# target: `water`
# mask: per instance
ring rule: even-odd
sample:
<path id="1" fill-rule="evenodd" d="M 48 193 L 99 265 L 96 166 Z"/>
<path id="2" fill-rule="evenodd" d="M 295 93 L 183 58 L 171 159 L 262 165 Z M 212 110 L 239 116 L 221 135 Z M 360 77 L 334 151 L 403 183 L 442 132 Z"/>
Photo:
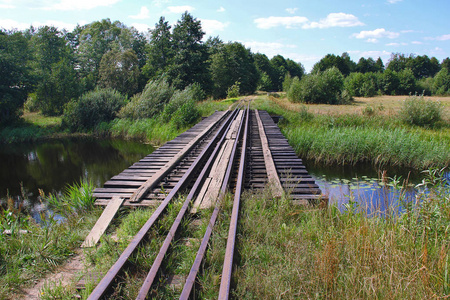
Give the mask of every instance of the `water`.
<path id="1" fill-rule="evenodd" d="M 153 146 L 132 141 L 114 140 L 101 140 L 89 138 L 68 139 L 54 140 L 37 143 L 28 143 L 8 145 L 1 145 L 0 150 L 0 201 L 5 208 L 7 195 L 14 200 L 16 204 L 21 203 L 34 218 L 43 207 L 38 200 L 39 193 L 38 189 L 42 189 L 44 193 L 61 193 L 70 184 L 78 183 L 83 179 L 91 180 L 95 186 L 102 186 L 105 181 L 124 170 L 132 164 L 153 151 Z"/>
<path id="2" fill-rule="evenodd" d="M 310 175 L 314 178 L 324 194 L 328 196 L 330 204 L 336 204 L 341 211 L 348 209 L 349 203 L 356 202 L 358 207 L 365 209 L 368 215 L 392 213 L 392 210 L 401 211 L 404 203 L 414 201 L 416 193 L 414 186 L 418 184 L 424 176 L 419 172 L 415 170 L 402 168 L 385 168 L 379 169 L 369 164 L 360 164 L 356 166 L 326 166 L 308 161 L 304 161 Z M 396 185 L 404 186 L 405 188 L 400 190 L 394 187 Z"/>

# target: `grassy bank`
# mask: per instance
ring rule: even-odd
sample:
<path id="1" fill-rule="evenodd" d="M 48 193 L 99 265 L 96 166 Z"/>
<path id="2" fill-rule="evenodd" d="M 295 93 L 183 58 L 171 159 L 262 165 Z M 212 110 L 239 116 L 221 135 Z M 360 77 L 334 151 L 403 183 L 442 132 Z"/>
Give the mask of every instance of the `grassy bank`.
<path id="1" fill-rule="evenodd" d="M 418 202 L 400 215 L 387 218 L 376 217 L 368 218 L 363 207 L 340 212 L 334 205 L 324 210 L 311 210 L 296 206 L 285 200 L 276 201 L 264 194 L 255 195 L 244 200 L 240 219 L 237 266 L 235 273 L 235 283 L 234 298 L 239 299 L 425 299 L 447 297 L 450 292 L 449 262 L 450 244 L 448 240 L 448 234 L 450 218 L 450 207 L 449 188 L 441 186 L 438 181 L 429 181 L 432 186 L 430 194 L 419 193 Z"/>
<path id="2" fill-rule="evenodd" d="M 24 288 L 28 287 L 47 274 L 57 270 L 59 265 L 63 264 L 75 253 L 100 214 L 102 210 L 92 207 L 91 186 L 86 183 L 80 186 L 76 185 L 68 188 L 66 195 L 62 196 L 58 199 L 54 196 L 43 196 L 42 202 L 49 201 L 52 208 L 59 216 L 47 214 L 44 210 L 40 215 L 41 223 L 37 224 L 34 219 L 22 212 L 13 205 L 14 201 L 9 199 L 10 206 L 7 210 L 0 209 L 0 299 L 14 299 L 23 293 Z"/>
<path id="3" fill-rule="evenodd" d="M 299 156 L 328 164 L 355 164 L 361 162 L 369 162 L 379 166 L 391 165 L 415 168 L 421 170 L 433 167 L 442 167 L 450 165 L 450 127 L 447 102 L 444 107 L 443 120 L 433 127 L 423 127 L 408 125 L 402 122 L 399 113 L 401 106 L 400 100 L 396 98 L 379 98 L 370 113 L 366 113 L 367 102 L 359 100 L 353 105 L 334 106 L 326 105 L 310 105 L 294 104 L 282 97 L 277 98 L 264 96 L 260 96 L 254 102 L 253 107 L 265 110 L 272 114 L 282 115 L 284 119 L 279 124 L 283 132 Z M 380 107 L 390 107 L 387 112 L 385 108 Z"/>

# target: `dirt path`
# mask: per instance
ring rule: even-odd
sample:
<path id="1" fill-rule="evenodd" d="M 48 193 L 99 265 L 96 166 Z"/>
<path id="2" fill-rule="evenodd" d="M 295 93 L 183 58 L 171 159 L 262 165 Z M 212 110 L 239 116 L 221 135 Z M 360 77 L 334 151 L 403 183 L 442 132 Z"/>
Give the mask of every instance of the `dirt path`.
<path id="1" fill-rule="evenodd" d="M 68 285 L 74 282 L 74 280 L 78 280 L 77 275 L 80 275 L 84 268 L 85 257 L 82 248 L 76 251 L 74 256 L 68 260 L 65 264 L 61 266 L 53 273 L 49 274 L 44 278 L 40 279 L 34 286 L 24 290 L 24 294 L 18 299 L 40 299 L 41 289 L 47 284 L 60 284 L 64 286 Z"/>

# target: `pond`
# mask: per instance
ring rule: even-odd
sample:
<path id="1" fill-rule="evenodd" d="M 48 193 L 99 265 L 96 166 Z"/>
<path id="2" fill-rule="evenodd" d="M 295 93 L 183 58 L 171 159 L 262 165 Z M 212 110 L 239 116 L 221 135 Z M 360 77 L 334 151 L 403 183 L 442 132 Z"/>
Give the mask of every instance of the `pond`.
<path id="1" fill-rule="evenodd" d="M 92 181 L 95 186 L 101 186 L 106 181 L 146 155 L 154 151 L 154 147 L 150 145 L 136 142 L 113 139 L 108 140 L 88 138 L 70 138 L 66 139 L 53 140 L 36 143 L 29 143 L 5 145 L 0 146 L 0 161 L 2 162 L 0 170 L 0 201 L 5 207 L 8 195 L 17 203 L 24 205 L 26 210 L 36 219 L 42 205 L 38 202 L 39 188 L 46 194 L 51 193 L 60 193 L 70 184 L 78 183 L 84 179 Z"/>
<path id="2" fill-rule="evenodd" d="M 0 149 L 0 160 L 2 164 L 0 171 L 0 201 L 2 205 L 6 206 L 7 195 L 17 203 L 22 203 L 30 214 L 35 218 L 39 218 L 39 211 L 46 207 L 38 201 L 39 189 L 46 193 L 60 193 L 70 184 L 78 183 L 83 179 L 87 179 L 93 182 L 94 186 L 101 186 L 106 181 L 154 150 L 151 145 L 131 141 L 84 138 L 45 141 L 39 143 L 8 145 L 2 145 Z M 416 195 L 412 186 L 419 183 L 423 175 L 416 171 L 405 169 L 387 168 L 380 170 L 369 164 L 361 164 L 357 166 L 326 166 L 305 161 L 306 168 L 315 179 L 324 194 L 328 195 L 331 203 L 336 203 L 342 211 L 350 200 L 355 201 L 367 211 L 369 215 L 375 212 L 384 212 L 393 206 L 401 206 L 398 196 L 398 191 L 389 185 L 396 180 L 401 184 L 407 179 L 411 186 L 402 194 L 402 201 L 412 201 Z"/>

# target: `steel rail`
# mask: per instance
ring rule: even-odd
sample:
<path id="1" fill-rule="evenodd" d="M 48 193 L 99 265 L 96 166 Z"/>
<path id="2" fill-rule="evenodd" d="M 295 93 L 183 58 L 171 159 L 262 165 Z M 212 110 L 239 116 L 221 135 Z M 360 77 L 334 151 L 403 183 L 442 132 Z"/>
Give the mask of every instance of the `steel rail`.
<path id="1" fill-rule="evenodd" d="M 201 263 L 204 257 L 212 232 L 214 226 L 217 219 L 219 213 L 222 200 L 225 194 L 232 169 L 234 159 L 230 159 L 227 168 L 226 175 L 227 181 L 224 180 L 221 187 L 221 193 L 217 201 L 205 233 L 198 251 L 194 262 L 186 281 L 179 299 L 185 300 L 189 299 L 189 297 L 193 289 L 195 282 L 196 277 L 200 268 Z M 234 158 L 239 140 L 242 132 L 242 126 L 244 119 L 243 117 L 239 126 L 238 134 L 232 151 L 231 158 Z M 248 115 L 248 109 L 247 111 L 247 117 Z M 245 152 L 245 149 L 241 150 Z"/>
<path id="2" fill-rule="evenodd" d="M 246 122 L 244 131 L 242 148 L 239 166 L 237 181 L 234 198 L 232 213 L 229 228 L 227 243 L 222 272 L 221 281 L 219 292 L 219 300 L 224 300 L 229 298 L 229 293 L 231 284 L 231 280 L 233 261 L 235 244 L 239 211 L 242 190 L 244 182 L 245 169 L 246 159 L 246 154 L 248 129 L 249 117 L 249 110 L 247 110 Z"/>
<path id="3" fill-rule="evenodd" d="M 147 233 L 165 209 L 176 194 L 187 182 L 192 173 L 196 170 L 198 166 L 222 132 L 229 123 L 233 116 L 237 114 L 238 109 L 235 109 L 226 119 L 212 139 L 192 164 L 180 180 L 166 197 L 132 240 L 116 262 L 109 270 L 89 296 L 88 300 L 100 299 L 107 291 L 111 286 L 116 277 L 123 268 L 131 255 L 145 237 Z"/>
<path id="4" fill-rule="evenodd" d="M 181 222 L 189 208 L 189 205 L 200 187 L 212 164 L 220 149 L 233 122 L 236 118 L 238 114 L 235 114 L 227 128 L 223 133 L 213 152 L 210 156 L 208 160 L 183 204 L 182 208 L 180 210 L 163 243 L 157 256 L 154 261 L 148 274 L 138 294 L 136 299 L 142 300 L 146 298 L 155 279 L 171 244 L 175 236 Z"/>

